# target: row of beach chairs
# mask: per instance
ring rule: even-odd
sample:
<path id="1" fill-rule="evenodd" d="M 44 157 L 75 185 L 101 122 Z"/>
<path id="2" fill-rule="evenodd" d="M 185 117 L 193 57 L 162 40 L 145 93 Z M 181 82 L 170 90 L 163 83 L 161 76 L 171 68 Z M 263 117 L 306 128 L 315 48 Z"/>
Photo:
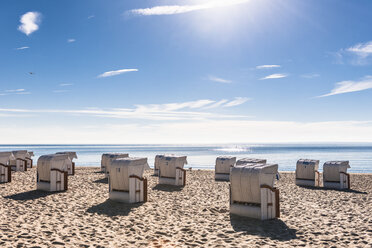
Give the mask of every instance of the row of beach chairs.
<path id="1" fill-rule="evenodd" d="M 0 152 L 0 183 L 12 182 L 11 181 L 11 171 L 27 171 L 27 168 L 32 168 L 33 164 L 33 162 L 32 158 L 34 155 L 32 151 L 22 150 L 18 150 L 16 151 L 12 151 Z"/>
<path id="2" fill-rule="evenodd" d="M 264 159 L 243 158 L 236 161 L 236 157 L 222 156 L 216 158 L 215 171 L 215 180 L 221 180 L 230 181 L 230 213 L 243 216 L 265 220 L 279 217 L 280 213 L 279 198 L 279 189 L 275 187 L 275 182 L 278 177 L 278 164 L 270 164 Z M 126 203 L 147 202 L 147 180 L 143 175 L 145 169 L 150 169 L 146 158 L 129 157 L 128 153 L 107 153 L 102 155 L 101 164 L 101 170 L 108 179 L 109 191 L 109 199 Z M 76 152 L 61 152 L 59 153 L 40 156 L 37 163 L 37 189 L 48 191 L 64 191 L 68 189 L 68 174 L 75 169 L 72 160 L 77 157 Z M 178 186 L 186 186 L 186 171 L 183 166 L 187 163 L 187 157 L 169 154 L 155 156 L 154 173 L 158 178 L 158 184 L 164 184 Z M 350 188 L 350 177 L 346 170 L 350 167 L 348 161 L 331 161 L 323 164 L 323 181 L 324 187 L 337 188 Z M 300 159 L 296 166 L 296 184 L 307 186 L 320 186 L 319 160 Z M 9 164 L 14 155 L 10 153 L 7 159 L 0 160 L 2 163 Z M 0 158 L 6 157 L 4 153 L 0 153 Z"/>

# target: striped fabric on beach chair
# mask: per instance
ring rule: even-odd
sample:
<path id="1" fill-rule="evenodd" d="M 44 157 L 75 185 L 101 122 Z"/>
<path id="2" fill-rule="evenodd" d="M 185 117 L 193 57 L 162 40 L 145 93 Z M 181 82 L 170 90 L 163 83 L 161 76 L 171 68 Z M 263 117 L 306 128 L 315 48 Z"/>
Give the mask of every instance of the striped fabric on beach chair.
<path id="1" fill-rule="evenodd" d="M 295 173 L 296 177 L 295 181 L 296 185 L 308 186 L 312 186 L 316 187 L 320 186 L 320 173 L 318 172 L 319 164 L 319 160 L 301 159 L 297 161 L 296 167 L 296 171 Z"/>
<path id="2" fill-rule="evenodd" d="M 143 177 L 144 170 L 148 167 L 147 158 L 118 158 L 112 162 L 109 168 L 109 198 L 112 200 L 127 203 L 147 202 L 147 179 Z"/>
<path id="3" fill-rule="evenodd" d="M 280 210 L 279 209 L 279 190 L 274 187 L 275 177 L 278 171 L 278 164 L 248 164 L 231 168 L 230 177 L 230 213 L 242 216 L 264 220 L 279 217 Z"/>
<path id="4" fill-rule="evenodd" d="M 10 160 L 14 160 L 15 159 L 13 153 L 11 152 L 0 152 L 0 183 L 4 183 L 11 182 L 11 169 Z"/>
<path id="5" fill-rule="evenodd" d="M 52 154 L 40 156 L 37 162 L 37 189 L 39 190 L 55 192 L 58 191 L 66 191 L 68 188 L 68 165 L 72 162 L 67 154 Z"/>
<path id="6" fill-rule="evenodd" d="M 349 161 L 329 161 L 324 163 L 323 168 L 323 184 L 325 188 L 347 189 L 350 189 L 350 174 L 347 173 L 347 169 L 350 168 Z"/>

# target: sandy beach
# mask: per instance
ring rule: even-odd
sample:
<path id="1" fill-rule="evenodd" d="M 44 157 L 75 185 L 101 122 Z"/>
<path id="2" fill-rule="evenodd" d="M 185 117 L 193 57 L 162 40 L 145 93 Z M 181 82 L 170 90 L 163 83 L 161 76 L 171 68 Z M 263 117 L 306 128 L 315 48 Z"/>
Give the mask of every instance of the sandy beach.
<path id="1" fill-rule="evenodd" d="M 372 174 L 351 174 L 351 190 L 346 191 L 305 188 L 294 185 L 294 173 L 281 173 L 281 179 L 276 183 L 281 192 L 281 218 L 275 220 L 261 221 L 229 215 L 229 188 L 227 182 L 214 182 L 214 171 L 187 171 L 187 187 L 181 188 L 169 186 L 157 185 L 157 178 L 151 175 L 152 171 L 148 171 L 144 174 L 149 180 L 149 188 L 148 203 L 132 205 L 117 203 L 108 200 L 108 183 L 98 168 L 77 168 L 76 175 L 69 177 L 69 188 L 67 192 L 57 193 L 36 192 L 36 172 L 34 168 L 26 172 L 13 173 L 12 183 L 0 184 L 1 199 L 0 206 L 0 247 L 173 247 L 276 247 L 295 246 L 344 247 L 348 246 L 365 247 L 372 247 Z"/>

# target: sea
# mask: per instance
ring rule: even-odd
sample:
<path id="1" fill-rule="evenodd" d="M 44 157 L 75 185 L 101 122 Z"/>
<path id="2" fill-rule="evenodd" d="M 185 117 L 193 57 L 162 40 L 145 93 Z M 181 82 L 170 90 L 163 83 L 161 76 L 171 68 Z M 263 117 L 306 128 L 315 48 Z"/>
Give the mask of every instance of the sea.
<path id="1" fill-rule="evenodd" d="M 33 151 L 35 155 L 34 160 L 36 161 L 40 155 L 56 153 L 62 151 L 77 151 L 78 159 L 74 160 L 77 166 L 100 166 L 101 162 L 101 156 L 103 153 L 118 152 L 128 153 L 132 157 L 147 157 L 150 167 L 153 167 L 155 155 L 168 153 L 166 154 L 186 155 L 188 162 L 185 168 L 202 169 L 214 169 L 216 157 L 224 155 L 235 156 L 239 159 L 247 157 L 252 158 L 260 158 L 267 159 L 267 163 L 278 163 L 280 171 L 295 171 L 296 161 L 301 158 L 314 159 L 320 160 L 321 166 L 325 161 L 338 160 L 349 160 L 351 168 L 347 172 L 360 173 L 372 173 L 372 143 L 340 143 L 336 144 L 220 144 L 198 145 L 158 145 L 136 144 L 108 145 L 93 144 L 89 145 L 78 145 L 74 144 L 66 145 L 51 144 L 47 145 L 0 145 L 0 151 L 22 150 L 23 149 Z M 319 170 L 322 171 L 322 165 Z"/>

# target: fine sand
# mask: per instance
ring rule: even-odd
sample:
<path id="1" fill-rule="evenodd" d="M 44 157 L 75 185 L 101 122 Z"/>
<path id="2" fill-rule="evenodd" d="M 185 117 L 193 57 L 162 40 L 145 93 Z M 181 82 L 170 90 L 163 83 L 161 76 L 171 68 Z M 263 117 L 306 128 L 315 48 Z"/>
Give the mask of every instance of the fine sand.
<path id="1" fill-rule="evenodd" d="M 168 247 L 270 247 L 274 246 L 343 247 L 349 246 L 372 247 L 372 175 L 351 174 L 351 191 L 330 190 L 299 187 L 294 185 L 294 173 L 281 173 L 281 179 L 276 184 L 280 190 L 281 217 L 275 220 L 261 221 L 229 215 L 229 187 L 227 182 L 215 182 L 213 171 L 187 171 L 187 186 L 183 188 L 157 185 L 157 178 L 150 175 L 151 171 L 146 172 L 149 182 L 149 202 L 142 204 L 131 205 L 116 203 L 108 200 L 108 186 L 103 174 L 96 168 L 77 168 L 75 176 L 69 176 L 69 188 L 67 192 L 53 194 L 35 191 L 36 183 L 36 172 L 34 168 L 29 171 L 13 173 L 12 183 L 0 184 L 1 199 L 0 204 L 0 247 Z"/>

